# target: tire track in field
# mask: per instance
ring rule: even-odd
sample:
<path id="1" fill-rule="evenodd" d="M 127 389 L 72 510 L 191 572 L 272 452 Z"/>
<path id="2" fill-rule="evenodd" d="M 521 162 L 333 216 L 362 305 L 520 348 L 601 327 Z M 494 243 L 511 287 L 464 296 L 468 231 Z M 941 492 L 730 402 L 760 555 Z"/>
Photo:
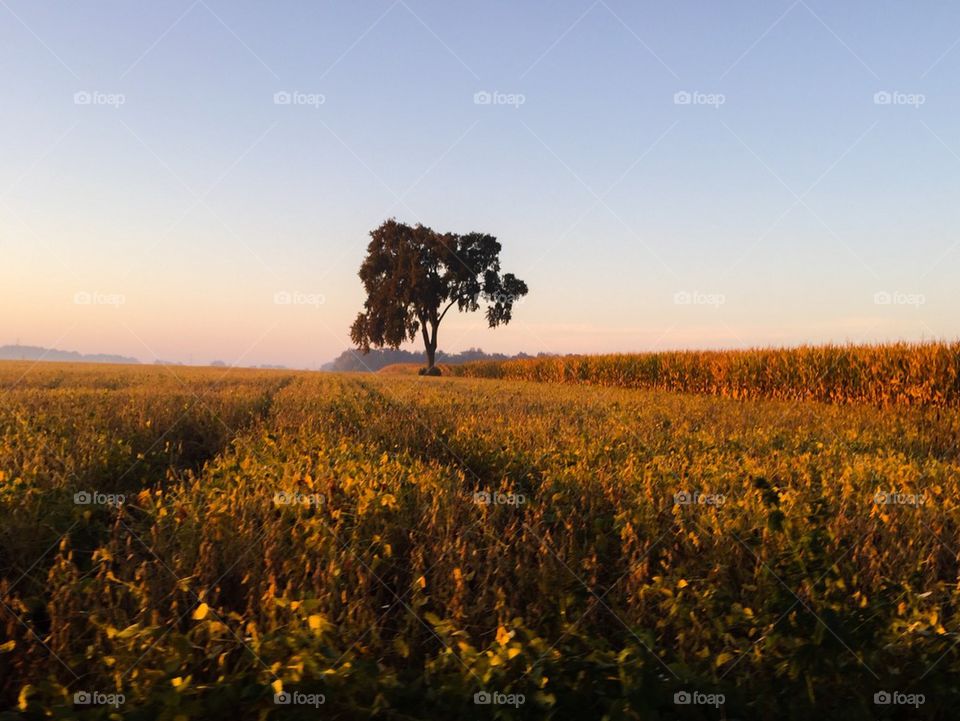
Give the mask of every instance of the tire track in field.
<path id="1" fill-rule="evenodd" d="M 524 568 L 551 568 L 547 574 L 592 605 L 592 600 L 605 596 L 630 569 L 628 555 L 613 534 L 595 568 L 571 568 L 565 559 L 578 557 L 578 545 L 592 544 L 597 525 L 586 526 L 565 514 L 559 514 L 547 498 L 564 487 L 567 482 L 555 477 L 558 469 L 541 461 L 516 452 L 497 439 L 468 448 L 459 442 L 461 437 L 455 424 L 441 423 L 438 415 L 428 416 L 418 413 L 427 403 L 418 406 L 417 401 L 373 386 L 376 381 L 357 380 L 372 404 L 404 414 L 415 430 L 424 431 L 431 439 L 423 443 L 423 435 L 403 433 L 388 437 L 400 442 L 399 447 L 412 455 L 461 473 L 467 483 L 469 493 L 501 493 L 503 497 L 525 498 L 524 502 L 514 505 L 482 502 L 477 504 L 500 550 L 516 560 L 514 571 Z M 610 498 L 589 491 L 588 484 L 578 484 L 582 517 L 612 520 L 618 511 Z M 512 574 L 509 583 L 524 586 L 523 573 Z M 619 632 L 607 622 L 598 628 L 613 632 L 612 641 L 619 638 Z M 609 597 L 607 603 L 617 608 L 624 599 Z M 537 597 L 543 589 L 529 588 L 527 597 Z M 405 381 L 404 387 L 416 387 L 418 380 Z M 487 583 L 501 582 L 503 577 L 490 577 Z M 618 607 L 616 615 L 625 612 Z"/>

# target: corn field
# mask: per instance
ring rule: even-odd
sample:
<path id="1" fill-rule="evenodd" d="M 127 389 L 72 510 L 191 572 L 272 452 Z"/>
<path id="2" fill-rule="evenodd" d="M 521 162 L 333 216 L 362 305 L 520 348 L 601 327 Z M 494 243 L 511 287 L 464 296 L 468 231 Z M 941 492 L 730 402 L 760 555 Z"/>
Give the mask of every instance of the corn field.
<path id="1" fill-rule="evenodd" d="M 767 398 L 847 403 L 862 402 L 880 405 L 901 404 L 943 406 L 960 404 L 960 342 L 849 346 L 811 346 L 787 349 L 763 349 L 724 351 L 688 351 L 586 356 L 562 356 L 502 361 L 480 361 L 452 367 L 451 372 L 462 376 L 561 383 L 578 383 L 630 388 L 645 388 L 720 395 L 738 399 Z"/>

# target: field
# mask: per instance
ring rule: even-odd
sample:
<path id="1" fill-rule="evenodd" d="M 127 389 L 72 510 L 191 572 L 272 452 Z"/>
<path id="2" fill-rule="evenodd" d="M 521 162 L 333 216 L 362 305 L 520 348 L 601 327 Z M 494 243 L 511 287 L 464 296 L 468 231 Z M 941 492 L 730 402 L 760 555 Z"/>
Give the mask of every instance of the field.
<path id="1" fill-rule="evenodd" d="M 932 376 L 922 393 L 848 376 L 846 393 L 826 392 L 833 403 L 794 397 L 798 384 L 728 394 L 722 384 L 697 395 L 620 379 L 588 385 L 463 378 L 148 367 L 0 363 L 0 705 L 12 718 L 275 719 L 798 719 L 953 718 L 960 699 L 960 587 L 958 581 L 960 482 L 960 410 L 946 370 L 931 371 L 930 355 L 903 366 L 915 377 Z"/>
<path id="2" fill-rule="evenodd" d="M 727 351 L 684 351 L 631 354 L 549 357 L 501 361 L 468 363 L 450 370 L 459 376 L 659 389 L 712 394 L 735 398 L 769 398 L 831 402 L 863 402 L 879 405 L 928 405 L 957 406 L 960 402 L 960 343 L 929 342 L 888 344 L 758 349 Z"/>

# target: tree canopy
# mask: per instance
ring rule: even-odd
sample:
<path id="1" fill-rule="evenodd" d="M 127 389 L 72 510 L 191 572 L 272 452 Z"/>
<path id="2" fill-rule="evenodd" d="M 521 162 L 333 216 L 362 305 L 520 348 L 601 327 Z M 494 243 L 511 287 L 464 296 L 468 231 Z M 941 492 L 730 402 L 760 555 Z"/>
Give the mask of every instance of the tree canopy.
<path id="1" fill-rule="evenodd" d="M 528 292 L 527 284 L 511 273 L 501 274 L 499 256 L 502 246 L 493 235 L 475 232 L 465 234 L 439 233 L 421 224 L 413 227 L 390 218 L 371 232 L 366 256 L 358 272 L 367 294 L 363 312 L 359 313 L 351 328 L 351 340 L 366 353 L 373 347 L 398 347 L 407 340 L 413 341 L 420 333 L 426 351 L 428 371 L 433 371 L 437 344 L 437 331 L 440 323 L 452 307 L 464 312 L 476 312 L 483 302 L 486 306 L 485 314 L 490 328 L 509 323 L 512 317 L 514 303 Z"/>

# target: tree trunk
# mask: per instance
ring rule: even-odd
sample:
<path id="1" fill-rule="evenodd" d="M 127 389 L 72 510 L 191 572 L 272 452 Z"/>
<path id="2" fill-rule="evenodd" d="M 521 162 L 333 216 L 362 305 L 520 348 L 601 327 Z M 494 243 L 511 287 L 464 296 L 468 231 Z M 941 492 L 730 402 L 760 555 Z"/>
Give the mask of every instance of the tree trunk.
<path id="1" fill-rule="evenodd" d="M 440 375 L 440 371 L 436 368 L 435 364 L 437 343 L 437 328 L 440 322 L 431 318 L 430 327 L 430 332 L 427 328 L 426 318 L 421 320 L 421 327 L 427 359 L 427 367 L 419 372 L 422 375 Z"/>
<path id="2" fill-rule="evenodd" d="M 439 321 L 432 317 L 431 322 L 431 332 L 429 341 L 427 344 L 427 348 L 428 370 L 435 368 L 435 357 L 437 345 L 437 334 Z"/>

